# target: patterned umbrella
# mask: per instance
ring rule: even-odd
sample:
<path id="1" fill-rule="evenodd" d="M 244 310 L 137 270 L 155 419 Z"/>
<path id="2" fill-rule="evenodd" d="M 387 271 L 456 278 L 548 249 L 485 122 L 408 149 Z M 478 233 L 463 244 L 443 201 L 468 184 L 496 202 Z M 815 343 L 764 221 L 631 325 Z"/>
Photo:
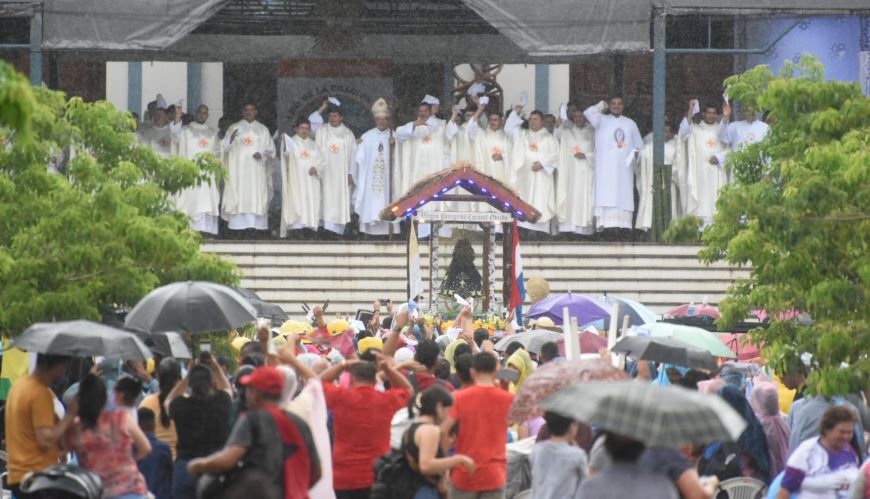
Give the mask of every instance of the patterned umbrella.
<path id="1" fill-rule="evenodd" d="M 588 424 L 597 424 L 602 429 L 644 442 L 649 446 L 673 447 L 683 444 L 736 441 L 748 424 L 742 416 L 720 397 L 673 386 L 664 387 L 645 383 L 626 381 L 607 383 L 576 383 L 555 393 L 540 403 L 541 409 L 555 412 Z"/>
<path id="2" fill-rule="evenodd" d="M 545 364 L 539 368 L 527 378 L 516 395 L 509 416 L 509 422 L 516 423 L 527 421 L 543 414 L 537 407 L 538 403 L 557 391 L 576 382 L 618 380 L 625 380 L 629 379 L 628 375 L 623 371 L 612 367 L 598 360 L 581 360 L 577 361 L 555 361 Z"/>

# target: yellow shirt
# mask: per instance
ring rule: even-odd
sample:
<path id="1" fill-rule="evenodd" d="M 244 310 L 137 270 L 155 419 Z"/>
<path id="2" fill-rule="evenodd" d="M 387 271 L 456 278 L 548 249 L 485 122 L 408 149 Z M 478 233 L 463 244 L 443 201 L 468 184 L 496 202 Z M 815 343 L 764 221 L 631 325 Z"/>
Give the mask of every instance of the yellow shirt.
<path id="1" fill-rule="evenodd" d="M 40 470 L 58 463 L 60 452 L 59 445 L 45 450 L 39 448 L 36 437 L 36 428 L 50 428 L 56 425 L 53 396 L 49 388 L 30 374 L 19 379 L 13 384 L 6 402 L 5 422 L 8 458 L 8 483 L 12 485 L 19 484 L 27 472 Z"/>
<path id="2" fill-rule="evenodd" d="M 153 394 L 144 398 L 140 404 L 139 408 L 147 408 L 153 411 L 155 416 L 155 437 L 160 441 L 166 443 L 170 447 L 174 461 L 176 455 L 177 435 L 174 421 L 170 419 L 169 426 L 164 427 L 160 419 L 160 409 L 159 394 Z"/>

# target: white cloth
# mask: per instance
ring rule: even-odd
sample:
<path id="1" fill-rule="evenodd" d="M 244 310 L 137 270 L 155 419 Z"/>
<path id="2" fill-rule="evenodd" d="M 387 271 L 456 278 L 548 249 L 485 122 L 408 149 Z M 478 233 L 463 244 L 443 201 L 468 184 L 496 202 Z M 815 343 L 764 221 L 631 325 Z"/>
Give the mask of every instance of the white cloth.
<path id="1" fill-rule="evenodd" d="M 597 228 L 617 227 L 624 228 L 631 228 L 634 208 L 634 196 L 633 167 L 630 158 L 642 149 L 643 141 L 635 122 L 624 116 L 617 117 L 601 114 L 607 108 L 607 104 L 603 101 L 585 110 L 584 114 L 592 127 L 596 129 L 595 151 L 594 204 Z"/>
<path id="2" fill-rule="evenodd" d="M 163 158 L 168 158 L 171 154 L 172 139 L 171 138 L 171 131 L 169 125 L 161 127 L 152 126 L 139 132 L 139 139 L 142 144 L 148 146 Z"/>
<path id="3" fill-rule="evenodd" d="M 639 195 L 637 214 L 635 222 L 635 229 L 648 230 L 652 227 L 653 201 L 653 173 L 655 165 L 653 154 L 654 143 L 647 143 L 644 148 L 636 165 L 635 175 L 636 185 Z M 674 165 L 678 160 L 678 150 L 680 145 L 678 139 L 675 138 L 665 143 L 664 165 Z M 673 180 L 671 184 L 672 196 L 676 195 Z"/>
<path id="4" fill-rule="evenodd" d="M 173 199 L 177 209 L 190 217 L 190 225 L 192 229 L 214 234 L 218 234 L 218 218 L 220 214 L 220 196 L 217 183 L 214 177 L 195 186 L 181 191 Z M 201 153 L 210 153 L 219 159 L 221 152 L 217 130 L 207 125 L 194 122 L 183 128 L 181 123 L 174 122 L 170 124 L 174 153 L 183 158 L 192 160 Z"/>
<path id="5" fill-rule="evenodd" d="M 685 120 L 680 124 L 679 137 L 686 142 L 685 213 L 702 218 L 706 224 L 711 223 L 718 197 L 719 190 L 728 183 L 728 175 L 725 163 L 726 146 L 719 139 L 724 126 L 720 123 L 708 124 L 702 121 L 696 124 Z M 711 164 L 710 160 L 715 157 L 719 164 Z"/>
<path id="6" fill-rule="evenodd" d="M 303 139 L 296 135 L 292 137 L 283 134 L 282 146 L 281 165 L 282 184 L 283 188 L 280 233 L 283 238 L 288 230 L 303 228 L 317 229 L 321 218 L 321 177 L 325 167 L 325 163 L 318 146 L 312 138 Z M 312 167 L 316 169 L 315 176 L 309 173 Z"/>
<path id="7" fill-rule="evenodd" d="M 789 457 L 786 464 L 787 468 L 792 468 L 804 472 L 804 477 L 797 495 L 798 499 L 819 499 L 844 498 L 848 495 L 842 487 L 853 482 L 859 473 L 857 462 L 849 463 L 833 471 L 829 465 L 829 451 L 819 443 L 819 437 L 813 437 L 802 442 Z"/>
<path id="8" fill-rule="evenodd" d="M 593 190 L 594 180 L 594 151 L 595 131 L 591 126 L 577 127 L 573 122 L 566 122 L 554 132 L 560 143 L 557 179 L 556 177 L 557 200 L 557 214 L 560 232 L 570 232 L 582 234 L 590 234 L 594 232 Z M 586 158 L 580 159 L 574 156 L 578 153 L 584 154 Z"/>
<path id="9" fill-rule="evenodd" d="M 380 211 L 390 204 L 390 159 L 391 149 L 389 140 L 394 131 L 389 129 L 381 130 L 374 128 L 362 134 L 351 172 L 355 186 L 353 198 L 353 209 L 359 215 L 360 231 L 367 234 L 383 235 L 388 233 L 388 223 L 380 220 Z"/>
<path id="10" fill-rule="evenodd" d="M 760 120 L 756 120 L 751 123 L 745 120 L 730 123 L 723 127 L 720 133 L 720 141 L 728 145 L 733 153 L 738 151 L 754 143 L 759 142 L 765 138 L 770 128 L 767 124 Z"/>
<path id="11" fill-rule="evenodd" d="M 511 165 L 516 177 L 516 183 L 521 198 L 533 206 L 542 214 L 537 223 L 522 223 L 524 227 L 538 231 L 549 232 L 549 224 L 556 214 L 556 201 L 554 175 L 558 163 L 559 144 L 553 135 L 544 127 L 536 131 L 529 129 L 521 129 L 522 119 L 515 113 L 511 113 L 505 124 L 505 132 L 513 141 Z M 532 166 L 537 161 L 544 168 L 536 172 L 532 171 Z"/>
<path id="12" fill-rule="evenodd" d="M 439 119 L 431 117 L 425 125 L 415 126 L 413 121 L 395 130 L 398 143 L 398 166 L 395 171 L 394 186 L 394 198 L 398 199 L 409 191 L 410 187 L 420 180 L 441 170 L 446 166 L 448 157 L 444 134 L 445 128 Z"/>
<path id="13" fill-rule="evenodd" d="M 315 140 L 324 158 L 325 166 L 322 176 L 321 208 L 323 224 L 326 229 L 343 235 L 346 225 L 350 220 L 351 206 L 351 189 L 348 183 L 348 179 L 357 149 L 356 139 L 352 131 L 343 124 L 336 127 L 329 124 L 323 124 L 323 118 L 319 113 L 315 112 L 308 117 L 315 135 Z"/>
<path id="14" fill-rule="evenodd" d="M 222 144 L 223 152 L 227 157 L 227 174 L 222 202 L 221 217 L 228 221 L 230 229 L 256 228 L 261 230 L 266 228 L 264 224 L 268 216 L 268 206 L 271 196 L 270 189 L 272 172 L 274 167 L 275 147 L 267 127 L 256 121 L 248 122 L 242 119 L 228 128 Z M 260 153 L 261 159 L 257 160 L 253 157 L 255 153 Z"/>
<path id="15" fill-rule="evenodd" d="M 469 122 L 467 132 L 474 143 L 474 162 L 477 169 L 483 173 L 493 177 L 510 186 L 514 186 L 514 173 L 511 167 L 510 159 L 512 144 L 510 137 L 505 133 L 503 129 L 493 130 L 487 125 L 483 126 L 476 122 Z M 497 155 L 501 155 L 501 159 L 493 159 Z"/>

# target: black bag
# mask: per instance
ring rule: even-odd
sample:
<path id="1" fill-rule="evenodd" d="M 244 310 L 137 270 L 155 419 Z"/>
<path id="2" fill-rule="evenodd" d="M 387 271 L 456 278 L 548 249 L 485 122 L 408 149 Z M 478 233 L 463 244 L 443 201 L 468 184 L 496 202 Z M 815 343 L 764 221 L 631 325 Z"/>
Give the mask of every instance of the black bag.
<path id="1" fill-rule="evenodd" d="M 420 423 L 418 423 L 413 425 L 408 429 L 403 437 L 401 448 L 397 450 L 392 450 L 378 459 L 374 465 L 375 481 L 371 489 L 371 499 L 411 499 L 421 487 L 429 483 L 421 474 L 413 469 L 407 455 L 407 439 L 413 435 Z"/>
<path id="2" fill-rule="evenodd" d="M 245 472 L 244 457 L 234 468 L 226 472 L 218 474 L 214 474 L 206 473 L 199 477 L 196 484 L 196 497 L 199 499 L 213 499 L 221 497 L 222 493 L 234 482 Z M 250 418 L 253 414 L 257 414 L 257 418 L 251 421 L 252 443 L 257 442 L 259 438 L 260 413 L 250 412 L 247 414 Z"/>

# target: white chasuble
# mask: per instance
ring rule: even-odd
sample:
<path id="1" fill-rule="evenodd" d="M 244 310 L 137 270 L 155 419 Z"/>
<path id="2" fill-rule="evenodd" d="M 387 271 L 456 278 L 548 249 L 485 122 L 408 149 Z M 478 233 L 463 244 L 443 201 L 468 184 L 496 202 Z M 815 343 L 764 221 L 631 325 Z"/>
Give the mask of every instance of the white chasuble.
<path id="1" fill-rule="evenodd" d="M 281 159 L 281 172 L 283 188 L 280 233 L 283 238 L 288 230 L 307 228 L 317 230 L 321 218 L 321 177 L 326 167 L 323 156 L 316 143 L 311 138 L 303 139 L 296 135 L 292 137 L 282 134 L 283 143 Z M 311 168 L 315 168 L 315 173 L 311 174 Z"/>
<path id="2" fill-rule="evenodd" d="M 558 166 L 556 181 L 557 195 L 557 216 L 560 232 L 571 232 L 581 234 L 592 234 L 594 230 L 593 192 L 594 178 L 594 149 L 595 131 L 589 124 L 580 129 L 573 123 L 567 122 L 555 130 L 560 143 Z M 579 153 L 586 157 L 577 157 Z"/>
<path id="3" fill-rule="evenodd" d="M 174 198 L 176 208 L 190 218 L 190 225 L 192 229 L 213 234 L 218 234 L 218 220 L 220 213 L 220 196 L 217 183 L 214 177 L 195 186 L 181 191 Z M 211 153 L 217 160 L 221 154 L 217 130 L 207 125 L 194 122 L 184 127 L 174 122 L 170 124 L 175 154 L 186 159 L 192 160 L 201 153 Z"/>
<path id="4" fill-rule="evenodd" d="M 353 198 L 353 209 L 359 216 L 360 232 L 375 235 L 386 235 L 388 231 L 388 223 L 380 220 L 380 213 L 390 202 L 389 190 L 390 182 L 390 157 L 391 151 L 389 140 L 393 132 L 389 129 L 381 130 L 373 128 L 362 135 L 351 171 L 355 186 Z"/>
<path id="5" fill-rule="evenodd" d="M 685 214 L 701 217 L 704 221 L 705 225 L 711 223 L 718 197 L 718 191 L 728 183 L 728 174 L 725 165 L 728 150 L 726 145 L 719 140 L 724 126 L 721 122 L 710 125 L 702 121 L 698 124 L 685 122 L 680 126 L 680 137 L 686 141 L 686 194 L 685 198 L 686 208 Z M 709 161 L 714 157 L 719 164 L 713 164 Z"/>
<path id="6" fill-rule="evenodd" d="M 557 166 L 559 150 L 558 140 L 544 127 L 536 131 L 521 129 L 522 119 L 516 113 L 512 113 L 505 122 L 506 133 L 513 139 L 513 146 L 511 160 L 518 190 L 521 198 L 536 208 L 542 214 L 537 223 L 521 223 L 523 227 L 538 231 L 549 232 L 550 221 L 555 216 L 556 202 L 554 176 Z M 533 172 L 532 167 L 537 162 L 544 168 Z"/>
<path id="7" fill-rule="evenodd" d="M 248 122 L 242 119 L 228 128 L 222 144 L 227 160 L 227 173 L 222 204 L 222 217 L 229 222 L 229 228 L 234 230 L 254 228 L 265 231 L 268 227 L 268 207 L 271 196 L 269 187 L 274 166 L 275 147 L 267 127 L 256 121 Z M 260 160 L 253 157 L 257 152 L 261 155 Z"/>
<path id="8" fill-rule="evenodd" d="M 636 185 L 639 195 L 635 229 L 648 230 L 652 227 L 653 211 L 653 173 L 655 164 L 653 154 L 653 143 L 648 143 L 644 147 L 636 166 Z M 664 164 L 673 166 L 679 162 L 679 139 L 675 138 L 665 143 Z M 676 195 L 676 189 L 672 176 L 671 191 L 672 197 Z"/>

